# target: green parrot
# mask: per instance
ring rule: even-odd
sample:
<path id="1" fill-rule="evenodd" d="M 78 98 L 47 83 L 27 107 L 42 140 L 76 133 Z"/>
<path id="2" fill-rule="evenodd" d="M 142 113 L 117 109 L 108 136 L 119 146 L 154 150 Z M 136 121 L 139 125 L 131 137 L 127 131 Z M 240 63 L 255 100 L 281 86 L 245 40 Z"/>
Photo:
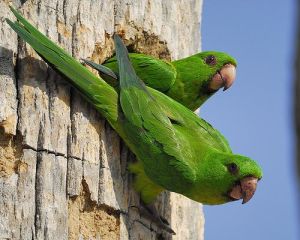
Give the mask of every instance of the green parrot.
<path id="1" fill-rule="evenodd" d="M 13 22 L 7 19 L 8 23 L 19 36 L 33 47 L 38 54 L 51 66 L 64 75 L 72 86 L 76 87 L 79 91 L 106 119 L 124 141 L 137 158 L 137 162 L 131 164 L 128 169 L 135 175 L 134 188 L 140 194 L 143 201 L 146 205 L 151 204 L 158 194 L 165 190 L 175 192 L 201 203 L 210 205 L 221 204 L 241 199 L 246 203 L 254 196 L 258 180 L 262 179 L 262 171 L 259 165 L 253 160 L 245 156 L 234 154 L 225 138 L 206 121 L 198 117 L 195 113 L 161 92 L 146 86 L 137 76 L 128 57 L 128 53 L 120 38 L 116 34 L 114 38 L 119 72 L 119 87 L 115 89 L 103 80 L 95 75 L 82 65 L 65 51 L 54 43 L 41 33 L 28 22 L 15 10 L 10 8 L 20 22 Z M 159 225 L 171 233 L 172 231 L 164 222 Z"/>
<path id="2" fill-rule="evenodd" d="M 224 91 L 233 85 L 236 75 L 236 68 L 237 64 L 235 59 L 227 54 L 222 52 L 206 51 L 179 60 L 170 62 L 155 58 L 144 54 L 134 53 L 129 53 L 130 60 L 138 77 L 148 86 L 164 93 L 193 111 L 197 109 L 210 97 L 221 88 L 224 87 Z M 117 80 L 118 70 L 117 59 L 114 57 L 109 59 L 102 65 L 94 63 L 88 60 L 81 59 L 88 65 L 99 71 L 101 77 L 107 82 L 114 87 L 120 86 Z"/>

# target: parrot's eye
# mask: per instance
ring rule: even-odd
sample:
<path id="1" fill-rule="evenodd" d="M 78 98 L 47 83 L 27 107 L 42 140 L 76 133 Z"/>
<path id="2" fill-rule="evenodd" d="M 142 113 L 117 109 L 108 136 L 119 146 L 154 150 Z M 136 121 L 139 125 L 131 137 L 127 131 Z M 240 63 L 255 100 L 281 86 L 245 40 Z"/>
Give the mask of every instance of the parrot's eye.
<path id="1" fill-rule="evenodd" d="M 234 175 L 238 173 L 238 167 L 235 163 L 231 163 L 227 165 L 228 171 L 232 174 Z"/>
<path id="2" fill-rule="evenodd" d="M 211 55 L 207 56 L 205 59 L 205 63 L 209 65 L 215 65 L 217 61 L 216 60 L 215 56 Z"/>

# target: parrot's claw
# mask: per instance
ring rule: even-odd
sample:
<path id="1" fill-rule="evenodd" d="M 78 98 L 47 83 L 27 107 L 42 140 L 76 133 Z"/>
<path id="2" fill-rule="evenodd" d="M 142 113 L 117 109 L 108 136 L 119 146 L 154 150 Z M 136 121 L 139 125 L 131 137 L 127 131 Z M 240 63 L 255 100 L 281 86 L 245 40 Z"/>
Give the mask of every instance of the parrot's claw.
<path id="1" fill-rule="evenodd" d="M 141 215 L 149 219 L 157 225 L 157 226 L 171 234 L 175 235 L 176 234 L 171 228 L 169 223 L 164 217 L 160 216 L 156 208 L 153 204 L 149 204 L 147 205 L 142 203 L 140 208 L 139 209 Z"/>

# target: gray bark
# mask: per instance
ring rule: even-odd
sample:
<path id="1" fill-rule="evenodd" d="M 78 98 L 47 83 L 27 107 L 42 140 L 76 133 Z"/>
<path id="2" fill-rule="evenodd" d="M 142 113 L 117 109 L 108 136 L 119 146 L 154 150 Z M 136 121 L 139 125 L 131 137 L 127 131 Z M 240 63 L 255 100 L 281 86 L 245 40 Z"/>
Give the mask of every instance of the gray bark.
<path id="1" fill-rule="evenodd" d="M 126 169 L 127 163 L 133 157 L 117 135 L 104 120 L 65 80 L 42 61 L 30 46 L 21 41 L 5 22 L 4 18 L 14 19 L 8 8 L 9 1 L 0 0 L 0 171 L 0 239 L 159 239 L 203 239 L 204 220 L 201 205 L 175 193 L 163 193 L 156 202 L 162 215 L 169 220 L 177 235 L 171 236 L 140 216 L 135 206 L 139 205 L 139 197 L 132 188 L 132 177 Z M 76 58 L 89 58 L 97 62 L 101 62 L 113 54 L 112 36 L 115 31 L 120 34 L 133 51 L 141 52 L 168 59 L 177 59 L 200 51 L 200 22 L 202 0 L 151 1 L 147 0 L 102 0 L 28 0 L 14 3 L 27 19 L 54 41 L 58 43 Z"/>

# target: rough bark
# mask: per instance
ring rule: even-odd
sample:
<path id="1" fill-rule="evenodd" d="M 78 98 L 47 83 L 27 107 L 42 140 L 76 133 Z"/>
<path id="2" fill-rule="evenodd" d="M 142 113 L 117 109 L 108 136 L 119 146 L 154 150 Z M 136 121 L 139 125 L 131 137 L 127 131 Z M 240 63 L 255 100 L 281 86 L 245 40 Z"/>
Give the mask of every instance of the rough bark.
<path id="1" fill-rule="evenodd" d="M 0 0 L 0 154 L 0 239 L 203 239 L 203 228 L 204 220 L 201 205 L 176 194 L 165 193 L 156 201 L 161 214 L 168 219 L 177 236 L 169 236 L 146 219 L 141 218 L 135 206 L 139 206 L 139 197 L 132 189 L 132 177 L 126 169 L 127 163 L 133 156 L 106 122 L 65 80 L 42 61 L 29 45 L 20 40 L 4 21 L 5 17 L 14 19 L 8 8 L 9 1 Z M 113 54 L 112 36 L 114 32 L 122 33 L 123 38 L 131 51 L 147 53 L 166 59 L 176 59 L 198 52 L 200 45 L 200 20 L 202 0 L 151 1 L 147 0 L 93 0 L 36 0 L 16 1 L 12 3 L 40 30 L 68 51 L 76 58 L 89 58 L 97 62 L 101 62 Z"/>

